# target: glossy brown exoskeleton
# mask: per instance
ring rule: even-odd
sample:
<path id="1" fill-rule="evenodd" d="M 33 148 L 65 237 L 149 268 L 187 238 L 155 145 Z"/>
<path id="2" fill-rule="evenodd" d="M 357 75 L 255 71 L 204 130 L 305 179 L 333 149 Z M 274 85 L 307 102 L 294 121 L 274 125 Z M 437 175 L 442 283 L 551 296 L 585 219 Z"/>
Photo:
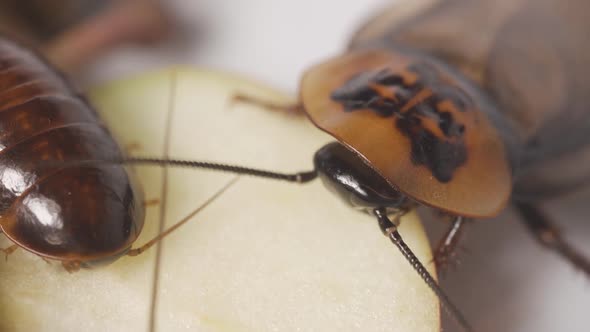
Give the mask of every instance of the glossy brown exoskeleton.
<path id="1" fill-rule="evenodd" d="M 144 209 L 142 191 L 134 182 L 132 174 L 120 165 L 60 165 L 59 162 L 75 160 L 123 158 L 121 150 L 96 113 L 83 97 L 79 96 L 63 78 L 34 53 L 9 40 L 1 38 L 0 46 L 0 229 L 16 245 L 45 258 L 59 260 L 69 269 L 74 270 L 81 266 L 107 261 L 126 253 L 141 231 L 144 218 Z M 54 166 L 42 163 L 53 160 Z"/>

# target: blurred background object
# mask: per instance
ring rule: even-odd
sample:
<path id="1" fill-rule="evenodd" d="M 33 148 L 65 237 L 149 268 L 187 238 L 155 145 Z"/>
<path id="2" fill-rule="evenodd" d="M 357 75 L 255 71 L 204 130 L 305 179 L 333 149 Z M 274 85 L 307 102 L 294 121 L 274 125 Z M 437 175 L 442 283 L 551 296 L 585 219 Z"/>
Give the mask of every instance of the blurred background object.
<path id="1" fill-rule="evenodd" d="M 159 1 L 151 0 L 70 0 L 52 1 L 30 0 L 11 0 L 0 3 L 0 31 L 14 37 L 31 46 L 39 49 L 55 64 L 66 72 L 73 73 L 105 53 L 121 45 L 133 44 L 150 45 L 162 40 L 169 33 L 171 21 Z"/>
<path id="2" fill-rule="evenodd" d="M 90 0 L 63 0 L 50 2 L 39 0 L 9 0 L 1 2 L 0 7 L 2 10 L 2 28 L 11 31 L 32 40 L 41 41 L 48 41 L 60 33 L 110 7 L 116 1 L 108 0 L 104 1 Z"/>

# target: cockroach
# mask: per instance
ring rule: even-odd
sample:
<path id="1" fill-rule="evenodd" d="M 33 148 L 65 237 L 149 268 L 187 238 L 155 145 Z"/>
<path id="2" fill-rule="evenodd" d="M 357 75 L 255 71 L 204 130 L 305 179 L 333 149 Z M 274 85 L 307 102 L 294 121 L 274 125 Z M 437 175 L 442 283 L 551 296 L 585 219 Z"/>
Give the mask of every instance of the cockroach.
<path id="1" fill-rule="evenodd" d="M 67 164 L 73 160 L 106 160 L 123 158 L 123 152 L 95 111 L 83 97 L 77 93 L 59 73 L 34 52 L 4 37 L 0 37 L 0 210 L 0 231 L 15 244 L 3 250 L 7 255 L 20 247 L 47 259 L 60 261 L 68 271 L 110 262 L 125 254 L 136 255 L 152 245 L 154 240 L 142 248 L 130 249 L 143 227 L 145 208 L 143 193 L 132 172 L 121 165 L 89 164 Z"/>
<path id="2" fill-rule="evenodd" d="M 473 329 L 397 232 L 400 216 L 410 209 L 423 205 L 452 216 L 454 221 L 436 253 L 436 264 L 443 266 L 456 245 L 466 219 L 493 218 L 512 202 L 521 213 L 522 219 L 541 243 L 560 254 L 590 276 L 590 263 L 566 242 L 539 209 L 540 199 L 575 189 L 587 179 L 586 171 L 564 174 L 554 171 L 563 163 L 581 163 L 586 157 L 589 140 L 587 135 L 590 86 L 584 83 L 590 73 L 590 49 L 585 38 L 590 24 L 584 15 L 590 11 L 590 3 L 580 0 L 561 2 L 557 0 L 433 1 L 418 6 L 421 11 L 403 15 L 395 10 L 385 12 L 367 24 L 354 36 L 346 53 L 311 68 L 303 76 L 300 87 L 300 102 L 294 106 L 273 105 L 244 96 L 236 96 L 236 100 L 255 103 L 274 108 L 301 111 L 320 129 L 333 136 L 337 141 L 320 149 L 314 156 L 314 170 L 290 174 L 206 162 L 148 158 L 118 158 L 120 154 L 92 157 L 83 163 L 154 164 L 205 168 L 302 183 L 320 178 L 326 186 L 354 208 L 373 215 L 382 231 L 398 248 L 465 331 Z"/>
<path id="3" fill-rule="evenodd" d="M 61 260 L 68 269 L 95 261 L 102 261 L 105 257 L 122 255 L 137 237 L 142 227 L 144 211 L 141 192 L 134 183 L 132 176 L 122 167 L 107 167 L 99 165 L 88 165 L 68 167 L 39 167 L 41 160 L 63 160 L 85 158 L 105 158 L 120 157 L 122 152 L 93 109 L 70 86 L 64 79 L 32 52 L 3 37 L 0 41 L 0 115 L 2 158 L 0 167 L 2 216 L 0 224 L 3 233 L 18 246 L 44 257 Z"/>

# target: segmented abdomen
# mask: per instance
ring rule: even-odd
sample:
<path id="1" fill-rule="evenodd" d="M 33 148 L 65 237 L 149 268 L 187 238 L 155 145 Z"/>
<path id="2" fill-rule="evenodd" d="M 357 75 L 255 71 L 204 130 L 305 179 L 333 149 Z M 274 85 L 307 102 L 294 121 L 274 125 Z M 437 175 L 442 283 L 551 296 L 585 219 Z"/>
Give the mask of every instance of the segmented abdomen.
<path id="1" fill-rule="evenodd" d="M 115 141 L 86 100 L 76 94 L 64 78 L 33 52 L 11 41 L 0 38 L 0 225 L 7 236 L 25 248 L 44 256 L 59 259 L 98 260 L 110 255 L 115 255 L 130 246 L 137 236 L 143 223 L 143 209 L 140 193 L 133 184 L 130 176 L 123 166 L 111 165 L 61 166 L 53 161 L 93 160 L 110 159 L 121 156 L 121 151 Z M 51 166 L 40 161 L 52 161 Z"/>

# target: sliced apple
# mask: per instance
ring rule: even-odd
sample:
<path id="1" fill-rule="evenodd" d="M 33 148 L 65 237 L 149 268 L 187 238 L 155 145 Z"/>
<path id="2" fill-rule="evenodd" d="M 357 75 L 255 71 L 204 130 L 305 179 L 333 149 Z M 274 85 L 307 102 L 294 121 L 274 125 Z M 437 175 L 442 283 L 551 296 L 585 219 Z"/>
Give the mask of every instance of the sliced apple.
<path id="1" fill-rule="evenodd" d="M 158 331 L 440 331 L 439 301 L 390 242 L 381 233 L 374 218 L 347 208 L 318 182 L 300 185 L 242 176 L 225 193 L 161 243 L 160 256 L 154 248 L 137 257 L 124 257 L 106 267 L 69 274 L 58 264 L 50 264 L 21 249 L 0 263 L 0 331 L 148 331 L 151 325 Z M 287 172 L 311 170 L 313 152 L 332 139 L 311 125 L 305 118 L 242 104 L 230 105 L 231 96 L 236 92 L 279 103 L 289 103 L 293 99 L 268 87 L 237 76 L 187 68 L 175 68 L 109 84 L 93 91 L 92 98 L 123 146 L 134 146 L 130 154 L 161 157 L 165 151 L 167 117 L 171 117 L 168 154 L 176 158 L 210 160 Z M 160 209 L 165 207 L 164 220 L 169 227 L 199 206 L 232 179 L 235 175 L 200 170 L 168 169 L 167 196 L 162 196 L 162 168 L 142 166 L 136 168 L 148 199 L 160 199 L 159 205 L 149 207 L 145 226 L 137 245 L 145 243 L 158 233 Z M 422 227 L 415 213 L 404 217 L 400 231 L 408 243 L 424 263 L 431 262 L 431 251 Z M 3 238 L 3 247 L 10 244 Z"/>

